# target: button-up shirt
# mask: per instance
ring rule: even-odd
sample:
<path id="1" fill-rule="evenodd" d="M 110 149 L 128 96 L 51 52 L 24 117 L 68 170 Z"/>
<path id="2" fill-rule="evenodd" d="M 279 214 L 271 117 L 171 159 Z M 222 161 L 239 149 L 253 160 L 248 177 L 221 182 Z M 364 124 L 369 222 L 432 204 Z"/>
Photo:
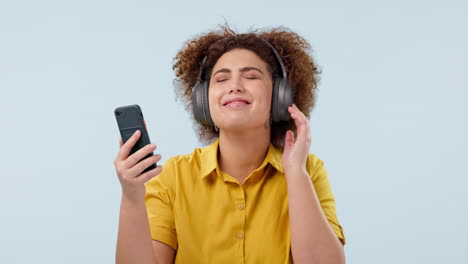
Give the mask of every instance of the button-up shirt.
<path id="1" fill-rule="evenodd" d="M 287 194 L 287 184 L 282 165 L 282 152 L 270 144 L 267 154 L 262 164 L 248 175 L 241 185 L 235 178 L 220 170 L 218 162 L 218 149 L 219 139 L 205 148 L 196 148 L 192 153 L 169 158 L 164 164 L 162 172 L 157 176 L 146 183 L 145 199 L 152 239 L 165 243 L 176 250 L 175 263 L 292 263 L 291 252 L 291 243 Z M 343 230 L 337 219 L 334 198 L 323 162 L 313 154 L 309 153 L 306 166 L 324 213 L 331 227 L 344 245 L 345 241 Z"/>

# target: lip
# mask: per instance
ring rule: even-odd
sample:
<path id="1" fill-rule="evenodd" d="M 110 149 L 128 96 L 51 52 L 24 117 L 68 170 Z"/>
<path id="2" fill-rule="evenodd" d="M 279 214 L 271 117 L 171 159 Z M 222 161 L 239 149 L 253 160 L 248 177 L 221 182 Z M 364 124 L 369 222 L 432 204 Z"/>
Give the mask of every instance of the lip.
<path id="1" fill-rule="evenodd" d="M 222 103 L 224 104 L 221 105 L 226 106 L 231 103 L 236 102 L 245 102 L 248 106 L 251 102 L 250 101 L 244 98 L 240 97 L 237 97 L 230 99 Z"/>

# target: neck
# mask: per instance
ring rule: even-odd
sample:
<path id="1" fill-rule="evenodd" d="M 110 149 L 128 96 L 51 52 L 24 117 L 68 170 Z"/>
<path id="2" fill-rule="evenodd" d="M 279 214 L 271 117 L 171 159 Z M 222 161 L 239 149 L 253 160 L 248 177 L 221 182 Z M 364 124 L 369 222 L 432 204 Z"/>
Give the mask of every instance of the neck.
<path id="1" fill-rule="evenodd" d="M 239 131 L 232 131 L 232 132 L 220 130 L 219 141 L 219 156 L 218 158 L 220 169 L 235 178 L 241 183 L 242 183 L 247 176 L 254 170 L 260 166 L 264 160 L 268 150 L 270 142 L 270 128 L 261 128 L 239 133 Z"/>

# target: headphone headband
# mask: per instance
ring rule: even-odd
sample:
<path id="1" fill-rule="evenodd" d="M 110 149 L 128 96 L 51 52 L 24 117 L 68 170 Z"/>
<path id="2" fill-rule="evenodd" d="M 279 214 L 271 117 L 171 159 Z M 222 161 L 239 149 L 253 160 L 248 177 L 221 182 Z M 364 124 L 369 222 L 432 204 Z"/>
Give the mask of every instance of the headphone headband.
<path id="1" fill-rule="evenodd" d="M 203 67 L 205 62 L 207 58 L 207 55 L 205 55 L 200 65 L 201 65 L 200 68 L 199 72 L 197 76 L 197 80 L 201 82 L 205 80 L 203 80 L 201 79 L 203 72 L 204 67 L 203 69 Z"/>
<path id="2" fill-rule="evenodd" d="M 277 51 L 273 46 L 273 45 L 268 42 L 268 41 L 261 37 L 257 37 L 260 39 L 270 47 L 274 53 L 277 61 L 279 63 L 282 75 L 282 78 L 287 78 L 287 73 L 286 68 L 281 58 L 281 57 Z M 201 65 L 200 68 L 199 72 L 197 76 L 197 80 L 198 80 L 201 82 L 206 81 L 202 79 L 202 75 L 204 71 L 204 65 L 208 55 L 205 55 L 200 65 Z"/>
<path id="3" fill-rule="evenodd" d="M 285 66 L 277 50 L 268 41 L 257 35 L 257 37 L 267 44 L 272 49 L 278 63 L 280 65 L 282 77 L 274 77 L 273 81 L 271 115 L 273 122 L 286 121 L 290 120 L 290 115 L 287 108 L 294 103 L 294 91 L 288 80 Z M 209 83 L 202 78 L 205 70 L 204 68 L 208 55 L 205 55 L 200 65 L 200 69 L 198 73 L 196 83 L 192 89 L 192 99 L 193 111 L 195 119 L 202 124 L 214 126 L 214 123 L 211 117 L 209 108 L 208 95 Z"/>
<path id="4" fill-rule="evenodd" d="M 287 78 L 287 74 L 286 69 L 282 60 L 279 54 L 275 48 L 274 48 L 272 44 L 271 44 L 263 38 L 259 37 L 262 40 L 272 49 L 275 55 L 278 62 L 279 62 L 283 78 Z"/>

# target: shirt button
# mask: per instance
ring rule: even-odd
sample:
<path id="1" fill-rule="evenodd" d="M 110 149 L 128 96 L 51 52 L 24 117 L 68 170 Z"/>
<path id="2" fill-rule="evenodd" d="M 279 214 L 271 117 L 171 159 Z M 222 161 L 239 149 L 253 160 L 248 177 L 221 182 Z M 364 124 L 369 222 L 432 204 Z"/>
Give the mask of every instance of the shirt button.
<path id="1" fill-rule="evenodd" d="M 236 236 L 238 239 L 242 239 L 244 237 L 243 233 L 237 233 Z"/>
<path id="2" fill-rule="evenodd" d="M 244 204 L 240 203 L 241 204 L 237 204 L 239 205 L 237 206 L 239 210 L 243 210 L 245 208 Z"/>

